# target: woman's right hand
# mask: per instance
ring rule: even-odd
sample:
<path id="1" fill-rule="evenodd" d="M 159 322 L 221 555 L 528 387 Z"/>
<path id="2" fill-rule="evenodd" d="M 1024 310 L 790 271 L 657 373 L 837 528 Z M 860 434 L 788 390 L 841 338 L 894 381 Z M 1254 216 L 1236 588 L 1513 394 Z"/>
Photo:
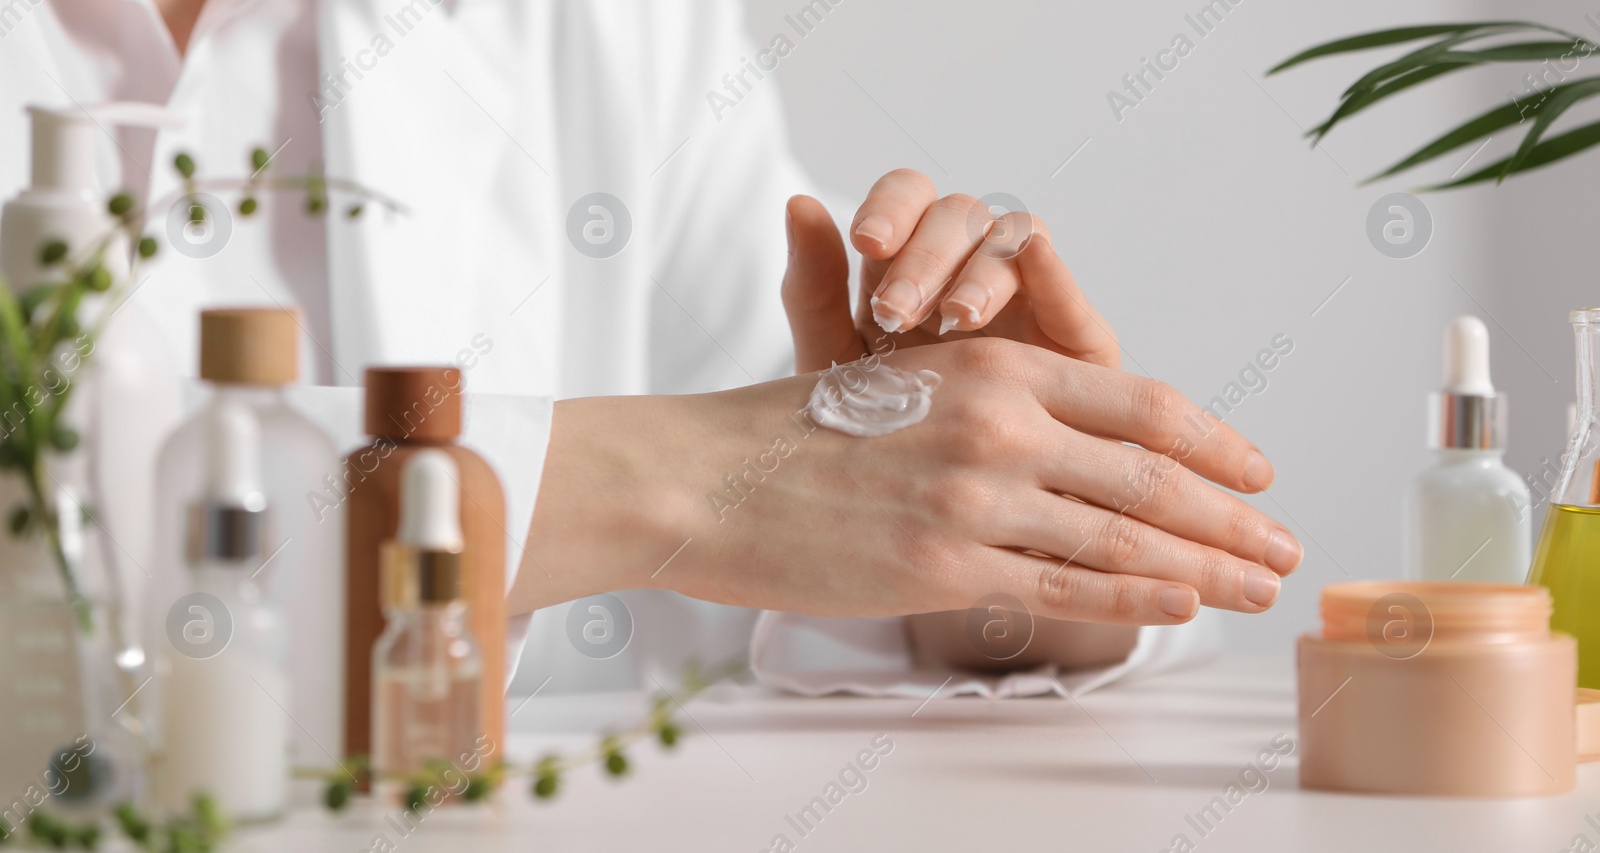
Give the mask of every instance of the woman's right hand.
<path id="1" fill-rule="evenodd" d="M 1284 526 L 1210 483 L 1252 493 L 1271 484 L 1274 469 L 1252 444 L 1162 383 L 1002 339 L 973 339 L 911 348 L 883 355 L 882 363 L 906 370 L 932 369 L 943 376 L 925 421 L 889 435 L 862 439 L 811 425 L 800 415 L 818 375 L 809 374 L 720 393 L 677 397 L 590 398 L 559 402 L 528 548 L 511 600 L 513 614 L 599 592 L 641 587 L 669 588 L 708 601 L 829 616 L 895 615 L 967 608 L 994 592 L 1013 595 L 1039 617 L 1120 624 L 1176 624 L 1192 619 L 1200 605 L 1257 613 L 1274 603 L 1281 578 L 1297 566 L 1303 551 Z"/>

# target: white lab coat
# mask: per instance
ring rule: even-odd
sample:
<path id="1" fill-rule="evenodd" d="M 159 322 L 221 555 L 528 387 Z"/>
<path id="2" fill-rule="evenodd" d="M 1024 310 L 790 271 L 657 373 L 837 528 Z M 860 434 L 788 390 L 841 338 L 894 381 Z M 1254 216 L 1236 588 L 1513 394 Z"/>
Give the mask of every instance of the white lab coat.
<path id="1" fill-rule="evenodd" d="M 553 397 L 696 392 L 746 384 L 787 374 L 792 363 L 778 287 L 785 261 L 783 204 L 791 194 L 811 190 L 790 152 L 774 79 L 757 80 L 734 108 L 713 111 L 707 95 L 760 49 L 745 31 L 737 4 L 723 0 L 519 0 L 497 3 L 439 0 L 210 0 L 187 56 L 165 88 L 139 81 L 140 68 L 175 62 L 128 47 L 128 28 L 149 25 L 150 0 L 0 0 L 0 193 L 8 197 L 26 183 L 25 103 L 87 103 L 154 92 L 189 122 L 155 136 L 117 133 L 100 169 L 107 188 L 144 183 L 128 164 L 150 172 L 148 198 L 161 198 L 178 185 L 169 164 L 177 151 L 195 153 L 203 175 L 240 175 L 250 147 L 283 145 L 285 163 L 296 159 L 292 128 L 313 128 L 327 172 L 400 199 L 409 212 L 390 216 L 370 205 L 359 220 L 334 214 L 319 222 L 295 218 L 293 196 L 261 221 L 234 220 L 231 245 L 205 260 L 164 252 L 134 297 L 160 321 L 181 365 L 194 364 L 196 310 L 226 302 L 299 302 L 308 316 L 305 352 L 324 382 L 351 387 L 366 364 L 451 362 L 480 335 L 494 346 L 467 374 L 468 391 L 502 395 L 478 448 L 507 473 L 508 533 L 520 543 L 532 512 Z M 648 685 L 645 654 L 669 668 L 688 655 L 712 661 L 744 653 L 757 614 L 652 591 L 624 593 L 636 633 L 628 652 L 600 662 L 572 651 L 561 606 L 533 619 L 521 682 L 553 691 Z M 624 249 L 608 258 L 590 257 L 568 223 L 574 201 L 605 192 L 625 205 L 630 232 Z M 301 103 L 280 82 L 308 79 Z"/>

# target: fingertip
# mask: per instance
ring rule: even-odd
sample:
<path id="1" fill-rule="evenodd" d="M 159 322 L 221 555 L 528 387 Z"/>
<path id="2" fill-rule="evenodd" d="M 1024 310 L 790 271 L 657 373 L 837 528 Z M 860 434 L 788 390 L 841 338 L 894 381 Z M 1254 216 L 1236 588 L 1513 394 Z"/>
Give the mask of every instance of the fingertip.
<path id="1" fill-rule="evenodd" d="M 1287 576 L 1296 570 L 1304 559 L 1304 547 L 1285 529 L 1280 528 L 1269 533 L 1267 547 L 1263 558 L 1267 566 L 1282 576 Z"/>
<path id="2" fill-rule="evenodd" d="M 1243 477 L 1247 492 L 1255 493 L 1264 491 L 1270 487 L 1275 478 L 1275 469 L 1263 454 L 1258 450 L 1252 449 L 1247 457 L 1244 468 Z"/>
<path id="3" fill-rule="evenodd" d="M 879 260 L 887 258 L 891 253 L 891 246 L 895 236 L 894 222 L 881 214 L 871 213 L 860 219 L 853 229 L 851 237 L 853 246 L 866 257 Z"/>

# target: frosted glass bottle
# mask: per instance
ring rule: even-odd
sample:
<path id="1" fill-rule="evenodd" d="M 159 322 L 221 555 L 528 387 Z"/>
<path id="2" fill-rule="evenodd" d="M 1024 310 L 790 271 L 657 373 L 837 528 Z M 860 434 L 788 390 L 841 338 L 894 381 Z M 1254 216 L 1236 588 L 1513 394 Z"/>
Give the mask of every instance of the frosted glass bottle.
<path id="1" fill-rule="evenodd" d="M 186 513 L 204 488 L 203 444 L 208 413 L 221 406 L 243 405 L 253 412 L 259 425 L 263 464 L 262 490 L 275 510 L 258 582 L 267 601 L 283 614 L 288 630 L 288 665 L 292 675 L 293 753 L 297 763 L 324 765 L 328 751 L 343 757 L 342 719 L 344 582 L 341 561 L 344 523 L 342 505 L 312 505 L 307 494 L 324 490 L 324 480 L 338 474 L 342 464 L 332 439 L 285 400 L 285 389 L 297 377 L 298 325 L 292 311 L 275 308 L 214 308 L 201 313 L 200 377 L 209 383 L 209 397 L 199 411 L 180 424 L 164 442 L 157 467 L 158 560 L 153 563 L 145 611 L 147 644 L 163 642 L 164 621 L 186 586 L 182 573 Z M 164 700 L 159 690 L 150 702 L 157 713 Z"/>
<path id="2" fill-rule="evenodd" d="M 1488 329 L 1478 317 L 1458 316 L 1447 329 L 1444 344 L 1444 390 L 1432 396 L 1428 436 L 1434 462 L 1414 479 L 1405 500 L 1405 574 L 1412 579 L 1519 584 L 1526 578 L 1531 546 L 1528 487 L 1520 476 L 1504 464 L 1507 415 L 1506 395 L 1496 393 L 1489 379 Z"/>
<path id="3" fill-rule="evenodd" d="M 190 450 L 203 450 L 205 476 L 201 498 L 191 505 L 188 521 L 187 585 L 164 625 L 164 643 L 156 647 L 158 680 L 164 697 L 160 717 L 155 795 L 158 812 L 167 815 L 192 815 L 196 796 L 208 795 L 230 820 L 255 822 L 273 819 L 286 812 L 289 775 L 290 689 L 286 668 L 284 618 L 264 595 L 257 581 L 266 555 L 271 508 L 261 490 L 261 451 L 257 424 L 248 405 L 227 404 L 207 410 L 204 442 Z"/>

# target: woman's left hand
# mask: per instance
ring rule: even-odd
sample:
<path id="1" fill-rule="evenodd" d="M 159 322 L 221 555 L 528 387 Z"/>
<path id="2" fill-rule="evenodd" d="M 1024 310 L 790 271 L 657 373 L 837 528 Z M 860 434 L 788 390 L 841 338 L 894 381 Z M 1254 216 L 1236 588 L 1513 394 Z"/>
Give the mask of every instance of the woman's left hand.
<path id="1" fill-rule="evenodd" d="M 783 284 L 783 297 L 794 338 L 798 373 L 825 368 L 832 362 L 845 363 L 883 348 L 873 344 L 892 332 L 898 347 L 977 336 L 1003 337 L 1115 369 L 1121 366 L 1116 334 L 1084 295 L 1055 250 L 1044 222 L 1028 213 L 1012 212 L 998 218 L 976 198 L 959 194 L 939 197 L 931 180 L 917 171 L 902 169 L 887 173 L 874 185 L 851 224 L 851 242 L 863 257 L 860 298 L 852 319 L 848 290 L 848 263 L 839 231 L 820 201 L 797 195 L 788 204 L 789 263 Z"/>

